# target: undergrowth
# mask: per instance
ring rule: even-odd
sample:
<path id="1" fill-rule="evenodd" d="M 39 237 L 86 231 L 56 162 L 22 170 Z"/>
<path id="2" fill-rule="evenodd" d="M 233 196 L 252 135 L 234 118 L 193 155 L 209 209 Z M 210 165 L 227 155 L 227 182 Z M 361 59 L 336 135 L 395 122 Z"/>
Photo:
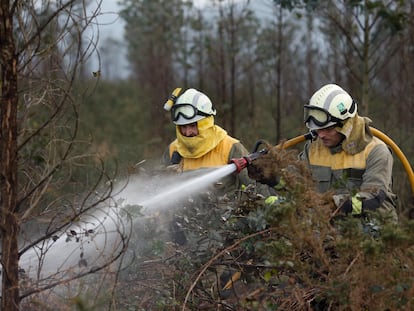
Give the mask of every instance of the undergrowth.
<path id="1" fill-rule="evenodd" d="M 116 302 L 117 310 L 409 310 L 413 309 L 414 252 L 414 221 L 402 218 L 398 225 L 385 223 L 381 226 L 362 226 L 359 218 L 338 216 L 329 194 L 320 194 L 315 191 L 306 169 L 293 152 L 279 150 L 277 157 L 283 163 L 278 171 L 285 183 L 277 190 L 278 199 L 267 205 L 265 198 L 256 194 L 254 184 L 242 190 L 234 196 L 216 197 L 209 191 L 181 202 L 181 208 L 173 212 L 155 216 L 134 229 L 138 242 L 131 247 L 136 257 L 122 272 L 117 289 Z"/>

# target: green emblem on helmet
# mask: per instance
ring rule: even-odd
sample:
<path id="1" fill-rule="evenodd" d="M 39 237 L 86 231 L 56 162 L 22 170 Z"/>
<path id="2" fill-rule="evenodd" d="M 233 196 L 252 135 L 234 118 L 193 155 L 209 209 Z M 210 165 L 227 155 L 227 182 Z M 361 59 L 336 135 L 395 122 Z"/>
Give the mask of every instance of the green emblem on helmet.
<path id="1" fill-rule="evenodd" d="M 342 114 L 342 113 L 346 112 L 346 108 L 344 104 L 344 102 L 343 104 L 342 102 L 338 104 L 337 107 L 338 111 Z"/>

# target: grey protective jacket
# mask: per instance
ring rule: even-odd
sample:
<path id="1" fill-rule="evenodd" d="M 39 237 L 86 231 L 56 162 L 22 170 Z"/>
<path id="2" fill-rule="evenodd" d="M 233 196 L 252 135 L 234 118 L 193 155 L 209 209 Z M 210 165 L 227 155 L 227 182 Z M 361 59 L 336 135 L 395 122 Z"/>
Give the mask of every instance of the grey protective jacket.
<path id="1" fill-rule="evenodd" d="M 320 192 L 334 191 L 334 202 L 339 207 L 348 199 L 354 198 L 362 202 L 362 211 L 374 210 L 387 213 L 395 222 L 397 220 L 396 205 L 396 196 L 392 191 L 392 177 L 393 157 L 387 145 L 379 139 L 372 135 L 368 126 L 370 119 L 357 116 L 344 124 L 343 128 L 336 129 L 346 137 L 340 146 L 332 148 L 326 148 L 319 139 L 306 143 L 304 150 L 299 157 L 308 163 L 313 177 L 316 181 Z"/>

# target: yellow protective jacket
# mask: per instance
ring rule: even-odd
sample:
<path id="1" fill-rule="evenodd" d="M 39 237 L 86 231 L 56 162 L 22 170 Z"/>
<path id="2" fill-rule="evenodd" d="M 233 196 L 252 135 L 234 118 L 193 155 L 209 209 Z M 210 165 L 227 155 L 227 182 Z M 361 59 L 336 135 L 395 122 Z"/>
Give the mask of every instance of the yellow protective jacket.
<path id="1" fill-rule="evenodd" d="M 392 176 L 393 158 L 391 152 L 386 144 L 371 134 L 368 126 L 370 119 L 357 116 L 340 128 L 336 129 L 346 137 L 340 146 L 332 148 L 325 147 L 321 141 L 317 139 L 305 145 L 304 151 L 300 154 L 300 158 L 308 162 L 313 177 L 316 181 L 320 192 L 333 191 L 335 203 L 339 206 L 347 199 L 356 199 L 362 202 L 362 212 L 370 210 L 377 210 L 386 212 L 395 220 L 397 219 L 396 208 L 396 197 L 392 190 Z"/>
<path id="2" fill-rule="evenodd" d="M 204 155 L 198 158 L 183 158 L 181 163 L 183 171 L 198 169 L 203 168 L 207 168 L 216 167 L 228 164 L 230 159 L 237 156 L 243 156 L 247 155 L 247 151 L 241 143 L 236 139 L 228 135 L 226 135 L 218 144 L 216 147 Z M 174 151 L 177 151 L 177 139 L 169 145 L 169 158 L 171 158 Z"/>
<path id="3" fill-rule="evenodd" d="M 209 169 L 222 166 L 227 165 L 232 158 L 239 158 L 248 155 L 249 153 L 245 147 L 236 139 L 226 134 L 223 139 L 217 144 L 217 146 L 201 157 L 195 158 L 188 158 L 182 157 L 179 164 L 184 172 L 200 169 Z M 256 182 L 249 178 L 246 170 L 242 170 L 239 174 L 232 174 L 224 178 L 214 186 L 220 195 L 221 194 L 238 189 L 243 185 L 247 185 Z M 162 158 L 162 164 L 166 166 L 171 165 L 171 158 L 174 152 L 177 151 L 177 140 L 174 140 L 166 149 Z"/>

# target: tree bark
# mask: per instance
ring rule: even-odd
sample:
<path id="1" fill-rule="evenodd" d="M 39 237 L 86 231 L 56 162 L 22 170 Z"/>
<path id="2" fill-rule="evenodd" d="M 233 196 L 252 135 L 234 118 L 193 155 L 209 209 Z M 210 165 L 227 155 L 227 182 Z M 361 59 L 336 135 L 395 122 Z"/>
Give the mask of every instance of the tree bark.
<path id="1" fill-rule="evenodd" d="M 16 217 L 17 209 L 17 123 L 17 106 L 18 102 L 17 81 L 17 57 L 15 53 L 15 45 L 13 35 L 13 31 L 12 14 L 9 1 L 2 0 L 0 6 L 0 29 L 1 47 L 0 51 L 1 81 L 1 92 L 0 125 L 1 132 L 0 137 L 0 157 L 1 161 L 0 176 L 0 223 L 2 242 L 2 254 L 1 258 L 2 270 L 2 294 L 1 309 L 9 311 L 19 310 L 19 291 L 18 268 L 18 240 L 19 224 Z"/>

